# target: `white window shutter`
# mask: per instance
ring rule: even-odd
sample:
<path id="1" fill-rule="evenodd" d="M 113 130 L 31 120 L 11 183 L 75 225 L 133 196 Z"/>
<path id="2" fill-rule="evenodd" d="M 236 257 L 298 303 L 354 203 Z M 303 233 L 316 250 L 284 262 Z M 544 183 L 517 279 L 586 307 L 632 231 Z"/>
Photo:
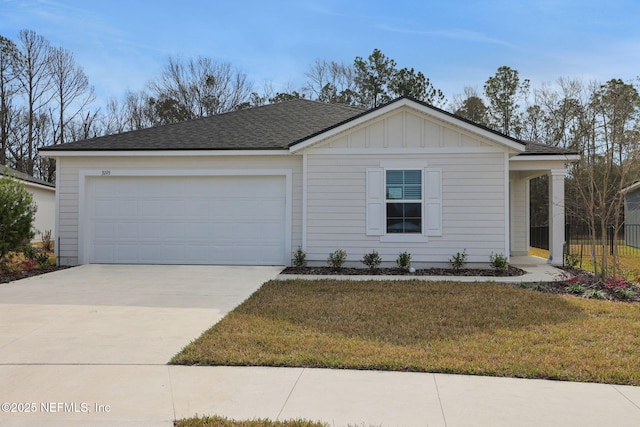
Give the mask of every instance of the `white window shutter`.
<path id="1" fill-rule="evenodd" d="M 368 168 L 366 171 L 366 235 L 379 236 L 384 234 L 384 204 L 385 200 L 384 179 L 384 168 Z"/>
<path id="2" fill-rule="evenodd" d="M 424 234 L 428 236 L 442 236 L 442 169 L 438 168 L 425 168 L 425 181 L 424 192 L 425 216 L 424 221 L 425 227 Z"/>

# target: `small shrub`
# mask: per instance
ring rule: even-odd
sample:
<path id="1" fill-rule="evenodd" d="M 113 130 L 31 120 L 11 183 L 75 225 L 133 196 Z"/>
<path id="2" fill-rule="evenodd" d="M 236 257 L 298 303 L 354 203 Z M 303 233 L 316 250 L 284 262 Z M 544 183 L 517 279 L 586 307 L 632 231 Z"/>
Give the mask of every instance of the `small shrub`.
<path id="1" fill-rule="evenodd" d="M 36 266 L 37 264 L 35 260 L 30 258 L 28 258 L 20 262 L 20 264 L 21 270 L 25 271 L 29 271 L 33 270 Z"/>
<path id="2" fill-rule="evenodd" d="M 504 272 L 508 270 L 508 266 L 507 258 L 502 254 L 495 254 L 492 252 L 490 256 L 490 266 L 495 269 L 495 270 L 500 272 Z"/>
<path id="3" fill-rule="evenodd" d="M 306 267 L 307 263 L 306 258 L 306 254 L 302 249 L 301 247 L 298 247 L 296 251 L 293 254 L 293 263 L 294 267 Z"/>
<path id="4" fill-rule="evenodd" d="M 410 267 L 411 263 L 411 254 L 405 251 L 406 252 L 401 252 L 396 260 L 396 265 L 400 268 L 408 269 Z"/>
<path id="5" fill-rule="evenodd" d="M 466 263 L 466 259 L 467 255 L 466 250 L 465 248 L 461 254 L 461 252 L 457 252 L 449 261 L 450 264 L 453 270 L 458 271 L 463 268 Z"/>
<path id="6" fill-rule="evenodd" d="M 42 249 L 46 252 L 50 252 L 53 250 L 51 237 L 52 233 L 52 230 L 45 230 L 45 231 L 41 233 Z"/>
<path id="7" fill-rule="evenodd" d="M 34 234 L 32 230 L 32 225 L 34 221 L 37 208 L 30 193 L 26 189 L 25 185 L 12 177 L 7 175 L 0 177 L 0 257 L 3 257 L 11 251 L 15 251 L 26 242 L 30 241 Z"/>
<path id="8" fill-rule="evenodd" d="M 381 264 L 382 260 L 377 251 L 374 250 L 370 253 L 368 253 L 364 255 L 362 261 L 360 261 L 371 269 L 373 269 L 377 268 Z"/>
<path id="9" fill-rule="evenodd" d="M 26 245 L 22 250 L 22 252 L 27 259 L 34 260 L 38 253 L 38 249 L 30 245 Z"/>
<path id="10" fill-rule="evenodd" d="M 574 253 L 569 252 L 565 254 L 565 263 L 568 267 L 576 269 L 580 262 L 580 256 Z"/>
<path id="11" fill-rule="evenodd" d="M 586 289 L 579 283 L 571 283 L 567 288 L 568 292 L 575 295 L 579 295 L 584 293 Z"/>
<path id="12" fill-rule="evenodd" d="M 593 290 L 585 294 L 586 297 L 592 299 L 603 300 L 607 299 L 607 298 L 606 294 L 602 291 L 598 290 Z"/>
<path id="13" fill-rule="evenodd" d="M 50 264 L 49 255 L 45 252 L 41 252 L 36 255 L 35 260 L 40 268 L 44 268 L 50 266 Z"/>
<path id="14" fill-rule="evenodd" d="M 334 252 L 330 253 L 327 261 L 329 265 L 330 266 L 336 269 L 341 268 L 344 264 L 346 260 L 347 256 L 347 254 L 344 250 L 340 249 L 339 249 Z"/>
<path id="15" fill-rule="evenodd" d="M 631 291 L 633 290 L 623 288 L 619 288 L 621 289 L 618 289 L 618 293 L 619 297 L 623 300 L 629 300 L 635 297 L 635 292 Z"/>
<path id="16" fill-rule="evenodd" d="M 547 292 L 548 290 L 547 286 L 545 284 L 541 283 L 537 283 L 531 288 L 534 290 L 540 292 Z"/>

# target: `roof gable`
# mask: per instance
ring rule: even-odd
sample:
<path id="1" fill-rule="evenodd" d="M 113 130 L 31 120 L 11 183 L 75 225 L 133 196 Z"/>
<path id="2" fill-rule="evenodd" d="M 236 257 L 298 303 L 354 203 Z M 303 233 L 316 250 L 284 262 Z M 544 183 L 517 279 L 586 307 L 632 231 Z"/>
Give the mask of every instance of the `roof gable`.
<path id="1" fill-rule="evenodd" d="M 291 151 L 295 152 L 309 147 L 368 122 L 373 121 L 400 109 L 409 108 L 432 120 L 443 124 L 446 128 L 458 130 L 463 133 L 472 134 L 482 139 L 501 144 L 519 153 L 525 151 L 525 144 L 521 141 L 484 127 L 425 103 L 408 97 L 401 97 L 391 102 L 348 119 L 329 128 L 296 141 L 290 145 Z"/>

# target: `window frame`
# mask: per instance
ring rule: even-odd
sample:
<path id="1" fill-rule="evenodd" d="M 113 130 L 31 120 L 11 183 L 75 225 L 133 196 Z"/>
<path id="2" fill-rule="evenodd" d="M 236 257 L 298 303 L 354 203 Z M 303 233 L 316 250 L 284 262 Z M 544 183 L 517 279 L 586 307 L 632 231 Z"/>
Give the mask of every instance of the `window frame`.
<path id="1" fill-rule="evenodd" d="M 388 235 L 393 236 L 397 235 L 406 236 L 422 236 L 424 229 L 425 198 L 424 195 L 424 168 L 413 167 L 386 167 L 384 171 L 384 235 Z M 394 232 L 389 232 L 389 204 L 400 204 L 404 205 L 411 204 L 419 204 L 420 208 L 420 215 L 419 219 L 420 223 L 420 230 L 415 232 L 406 231 Z M 415 199 L 409 199 L 405 197 L 398 199 L 388 198 L 389 191 L 388 172 L 397 171 L 407 172 L 409 171 L 418 172 L 420 177 L 420 183 L 419 198 Z M 405 178 L 403 173 L 403 196 L 406 196 Z M 402 220 L 406 222 L 408 217 L 403 215 Z"/>
<path id="2" fill-rule="evenodd" d="M 427 160 L 381 160 L 378 166 L 366 167 L 365 228 L 367 236 L 376 237 L 380 242 L 405 243 L 427 243 L 431 237 L 439 237 L 443 236 L 442 211 L 442 184 L 442 167 L 428 167 Z M 422 186 L 422 210 L 421 214 L 422 228 L 422 233 L 387 233 L 386 190 L 386 173 L 387 169 L 406 170 L 420 170 L 422 174 L 421 182 Z"/>

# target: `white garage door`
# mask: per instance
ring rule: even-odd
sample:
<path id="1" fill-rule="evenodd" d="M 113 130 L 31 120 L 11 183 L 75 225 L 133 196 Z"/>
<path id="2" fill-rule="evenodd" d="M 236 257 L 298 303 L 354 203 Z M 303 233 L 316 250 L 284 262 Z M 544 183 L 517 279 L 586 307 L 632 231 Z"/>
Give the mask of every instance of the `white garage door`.
<path id="1" fill-rule="evenodd" d="M 285 224 L 286 192 L 284 176 L 247 176 L 147 177 L 111 177 L 88 177 L 86 185 L 86 238 L 89 263 L 144 264 L 227 264 L 250 265 L 285 265 Z"/>

